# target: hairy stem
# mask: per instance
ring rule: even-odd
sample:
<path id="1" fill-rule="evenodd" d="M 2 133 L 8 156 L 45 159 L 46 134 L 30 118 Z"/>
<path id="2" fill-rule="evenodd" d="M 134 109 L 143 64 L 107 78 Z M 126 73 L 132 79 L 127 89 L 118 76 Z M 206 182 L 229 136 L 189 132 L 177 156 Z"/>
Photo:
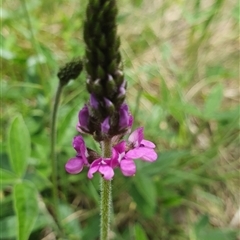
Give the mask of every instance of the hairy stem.
<path id="1" fill-rule="evenodd" d="M 101 191 L 101 204 L 100 208 L 101 222 L 101 226 L 100 239 L 103 240 L 108 240 L 109 236 L 110 217 L 111 209 L 111 182 L 110 180 L 106 180 L 102 178 L 101 179 L 100 185 Z M 103 158 L 107 158 L 111 157 L 111 140 L 108 139 L 108 140 L 103 141 L 102 146 L 102 152 Z"/>

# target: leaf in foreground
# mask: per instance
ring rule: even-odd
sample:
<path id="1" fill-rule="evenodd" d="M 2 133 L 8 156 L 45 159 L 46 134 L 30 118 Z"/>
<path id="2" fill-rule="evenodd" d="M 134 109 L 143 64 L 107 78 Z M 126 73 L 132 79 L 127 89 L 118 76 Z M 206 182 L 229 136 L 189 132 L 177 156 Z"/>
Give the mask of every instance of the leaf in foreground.
<path id="1" fill-rule="evenodd" d="M 30 135 L 26 125 L 23 120 L 22 116 L 17 116 L 13 121 L 10 127 L 10 130 L 8 134 L 8 146 L 10 159 L 12 168 L 15 173 L 21 178 L 24 174 L 27 166 L 27 162 L 30 155 Z"/>
<path id="2" fill-rule="evenodd" d="M 38 215 L 38 211 L 37 194 L 36 190 L 33 185 L 29 182 L 20 182 L 22 183 L 17 183 L 14 187 L 14 204 L 15 210 L 17 217 L 17 222 L 18 240 L 27 240 L 32 230 L 34 224 Z"/>

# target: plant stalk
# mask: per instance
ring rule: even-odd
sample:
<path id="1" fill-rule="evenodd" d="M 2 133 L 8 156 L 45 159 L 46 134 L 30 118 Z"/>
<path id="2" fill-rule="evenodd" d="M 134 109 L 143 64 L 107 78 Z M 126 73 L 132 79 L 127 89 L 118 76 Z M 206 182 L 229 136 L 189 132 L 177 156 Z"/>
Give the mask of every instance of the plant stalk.
<path id="1" fill-rule="evenodd" d="M 101 192 L 101 196 L 100 211 L 101 221 L 100 225 L 101 229 L 100 234 L 100 239 L 103 240 L 108 240 L 109 238 L 110 219 L 111 211 L 111 189 L 111 182 L 110 180 L 106 180 L 102 178 L 101 179 L 100 184 Z M 111 150 L 112 152 L 111 145 L 111 140 L 109 139 L 105 140 L 104 140 L 102 144 L 102 154 L 103 158 L 107 158 L 111 157 Z"/>

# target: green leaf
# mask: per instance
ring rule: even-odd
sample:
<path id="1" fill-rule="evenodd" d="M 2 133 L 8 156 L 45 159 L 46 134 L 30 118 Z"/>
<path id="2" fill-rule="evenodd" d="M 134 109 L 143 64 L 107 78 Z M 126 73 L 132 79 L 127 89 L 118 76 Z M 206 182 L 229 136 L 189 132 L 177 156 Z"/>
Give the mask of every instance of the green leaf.
<path id="1" fill-rule="evenodd" d="M 77 216 L 77 213 L 72 210 L 71 207 L 65 204 L 61 204 L 60 207 L 60 214 L 62 221 L 65 230 L 65 234 L 66 232 L 70 238 L 71 235 L 72 239 L 74 236 L 76 240 L 76 237 L 80 237 L 82 234 L 81 228 L 80 227 L 79 220 Z"/>
<path id="2" fill-rule="evenodd" d="M 38 208 L 37 195 L 36 188 L 29 182 L 25 181 L 23 182 L 17 183 L 14 187 L 14 204 L 15 210 L 17 217 L 17 232 L 18 240 L 24 240 L 28 239 L 38 215 Z"/>
<path id="3" fill-rule="evenodd" d="M 13 173 L 7 170 L 3 169 L 0 168 L 0 174 L 1 184 L 10 184 L 15 182 L 17 178 Z"/>
<path id="4" fill-rule="evenodd" d="M 27 127 L 24 122 L 22 116 L 17 116 L 13 121 L 10 127 L 10 129 L 8 135 L 8 147 L 11 165 L 13 170 L 19 177 L 23 176 L 26 170 L 31 148 L 30 143 L 30 136 Z"/>
<path id="5" fill-rule="evenodd" d="M 209 219 L 208 215 L 203 215 L 196 224 L 195 227 L 195 231 L 198 236 L 199 234 L 199 233 L 209 225 Z"/>
<path id="6" fill-rule="evenodd" d="M 142 226 L 138 224 L 136 224 L 134 229 L 135 231 L 135 239 L 140 240 L 148 240 L 147 236 Z"/>
<path id="7" fill-rule="evenodd" d="M 12 230 L 16 228 L 16 216 L 8 216 L 0 220 L 0 238 L 1 240 L 12 239 L 16 239 L 16 232 L 15 232 Z"/>
<path id="8" fill-rule="evenodd" d="M 157 161 L 150 164 L 144 164 L 142 168 L 140 170 L 144 172 L 147 175 L 157 175 L 159 176 L 167 171 L 168 171 L 168 169 L 177 164 L 181 159 L 186 158 L 190 156 L 190 152 L 184 150 L 178 151 L 170 151 L 158 153 L 158 159 Z"/>
<path id="9" fill-rule="evenodd" d="M 146 176 L 142 173 L 138 173 L 135 177 L 134 179 L 134 183 L 137 189 L 140 194 L 145 200 L 151 208 L 155 208 L 156 204 L 156 191 L 154 183 L 150 178 Z"/>
<path id="10" fill-rule="evenodd" d="M 132 4 L 136 7 L 140 7 L 142 5 L 143 1 L 144 0 L 132 0 Z"/>
<path id="11" fill-rule="evenodd" d="M 216 111 L 217 110 L 218 110 L 221 104 L 222 99 L 223 95 L 223 86 L 220 84 L 219 84 L 215 87 L 214 87 L 209 95 L 206 100 L 203 113 L 204 113 L 204 117 L 208 119 L 215 115 Z"/>

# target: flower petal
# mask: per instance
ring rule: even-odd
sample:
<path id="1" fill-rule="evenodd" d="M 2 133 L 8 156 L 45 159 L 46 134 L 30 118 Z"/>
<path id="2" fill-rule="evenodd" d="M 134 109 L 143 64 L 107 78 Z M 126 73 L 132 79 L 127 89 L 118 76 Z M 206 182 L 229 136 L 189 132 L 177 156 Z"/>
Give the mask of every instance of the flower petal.
<path id="1" fill-rule="evenodd" d="M 107 117 L 101 124 L 101 130 L 102 132 L 107 134 L 110 128 L 109 119 L 109 117 Z"/>
<path id="2" fill-rule="evenodd" d="M 91 94 L 90 97 L 90 106 L 95 109 L 98 109 L 99 103 L 97 99 L 94 94 Z"/>
<path id="3" fill-rule="evenodd" d="M 144 160 L 152 162 L 156 160 L 157 158 L 157 154 L 154 150 L 154 149 L 142 147 L 138 147 L 140 148 L 135 148 L 131 150 L 126 153 L 125 158 L 136 159 L 140 158 Z"/>
<path id="4" fill-rule="evenodd" d="M 130 134 L 129 139 L 128 137 L 129 142 L 133 143 L 134 145 L 134 147 L 136 147 L 140 146 L 140 144 L 143 139 L 143 127 L 139 127 L 141 128 L 138 128 Z"/>
<path id="5" fill-rule="evenodd" d="M 149 162 L 153 162 L 157 160 L 158 155 L 157 154 L 154 150 L 155 149 L 149 149 L 145 151 L 145 153 L 141 158 L 141 159 Z"/>
<path id="6" fill-rule="evenodd" d="M 121 109 L 120 107 L 119 114 L 119 126 L 120 130 L 127 128 L 129 125 L 129 115 L 128 111 L 124 109 L 124 107 L 122 107 Z"/>
<path id="7" fill-rule="evenodd" d="M 118 160 L 119 158 L 119 154 L 113 147 L 112 150 L 112 156 L 110 161 L 111 165 L 112 168 L 116 168 L 119 164 Z"/>
<path id="8" fill-rule="evenodd" d="M 84 163 L 83 159 L 79 157 L 74 157 L 76 158 L 72 158 L 65 164 L 65 168 L 68 173 L 72 174 L 76 174 L 82 171 L 84 164 Z"/>
<path id="9" fill-rule="evenodd" d="M 145 146 L 143 147 L 154 148 L 156 147 L 154 143 L 150 141 L 143 139 L 140 144 L 143 145 Z"/>
<path id="10" fill-rule="evenodd" d="M 112 168 L 108 165 L 101 165 L 99 168 L 99 172 L 102 174 L 104 179 L 107 180 L 111 180 L 114 175 L 114 172 Z"/>
<path id="11" fill-rule="evenodd" d="M 136 172 L 136 166 L 133 160 L 131 159 L 123 159 L 120 163 L 120 168 L 124 176 L 133 176 Z"/>
<path id="12" fill-rule="evenodd" d="M 88 161 L 87 158 L 89 155 L 84 141 L 82 137 L 83 136 L 78 136 L 74 137 L 72 144 L 74 148 L 77 152 L 77 156 L 82 157 L 84 161 L 85 164 L 88 165 Z"/>
<path id="13" fill-rule="evenodd" d="M 78 116 L 79 118 L 79 126 L 84 129 L 88 130 L 89 117 L 89 113 L 87 105 L 85 105 L 80 111 Z"/>
<path id="14" fill-rule="evenodd" d="M 91 178 L 89 179 L 93 178 L 93 174 L 98 171 L 102 160 L 102 158 L 98 158 L 100 159 L 95 160 L 90 166 L 88 173 L 88 178 Z"/>
<path id="15" fill-rule="evenodd" d="M 121 141 L 121 142 L 114 146 L 114 149 L 120 154 L 124 152 L 125 152 L 126 142 L 125 141 Z"/>

